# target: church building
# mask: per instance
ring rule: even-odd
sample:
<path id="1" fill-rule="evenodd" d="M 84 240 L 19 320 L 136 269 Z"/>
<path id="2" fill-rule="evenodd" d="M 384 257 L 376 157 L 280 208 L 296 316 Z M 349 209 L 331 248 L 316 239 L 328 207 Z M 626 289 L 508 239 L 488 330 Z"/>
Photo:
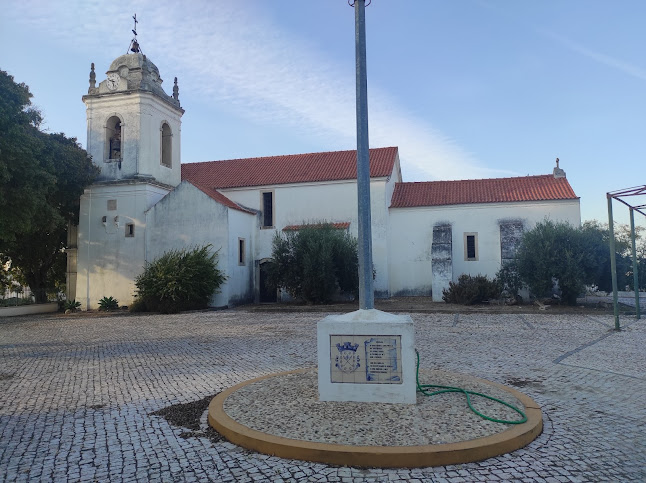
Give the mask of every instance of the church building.
<path id="1" fill-rule="evenodd" d="M 181 119 L 183 114 L 176 77 L 171 95 L 166 94 L 158 68 L 134 44 L 133 52 L 116 58 L 97 87 L 93 63 L 89 88 L 83 98 L 87 111 L 87 150 L 101 173 L 80 199 L 80 224 L 70 230 L 68 256 L 68 298 L 81 302 L 84 309 L 96 309 L 101 298 L 112 296 L 125 306 L 134 299 L 136 276 L 143 272 L 144 266 L 169 250 L 209 244 L 219 252 L 219 267 L 229 278 L 210 302 L 213 307 L 232 306 L 244 303 L 276 301 L 280 295 L 265 288 L 265 264 L 270 258 L 275 232 L 299 229 L 304 224 L 326 222 L 357 237 L 356 150 L 181 164 Z M 580 202 L 558 165 L 551 174 L 510 178 L 457 181 L 403 182 L 397 146 L 370 149 L 370 178 L 375 296 L 425 295 L 441 302 L 442 290 L 464 273 L 494 276 L 506 259 L 512 259 L 522 233 L 544 219 L 580 225 Z"/>

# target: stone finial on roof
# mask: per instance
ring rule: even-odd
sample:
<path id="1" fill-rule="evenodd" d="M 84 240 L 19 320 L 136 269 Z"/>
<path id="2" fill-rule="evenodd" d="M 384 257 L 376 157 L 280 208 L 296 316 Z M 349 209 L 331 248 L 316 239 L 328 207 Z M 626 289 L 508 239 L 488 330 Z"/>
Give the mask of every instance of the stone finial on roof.
<path id="1" fill-rule="evenodd" d="M 91 70 L 89 76 L 89 86 L 88 93 L 89 93 L 93 92 L 91 91 L 96 88 L 96 78 L 95 67 L 94 63 L 91 63 Z"/>
<path id="2" fill-rule="evenodd" d="M 559 166 L 559 159 L 557 156 L 556 161 L 556 166 L 553 171 L 553 174 L 554 178 L 566 178 L 566 174 L 564 170 L 562 170 Z"/>
<path id="3" fill-rule="evenodd" d="M 177 77 L 174 78 L 173 95 L 172 94 L 173 99 L 174 99 L 179 102 L 179 94 L 178 81 Z"/>

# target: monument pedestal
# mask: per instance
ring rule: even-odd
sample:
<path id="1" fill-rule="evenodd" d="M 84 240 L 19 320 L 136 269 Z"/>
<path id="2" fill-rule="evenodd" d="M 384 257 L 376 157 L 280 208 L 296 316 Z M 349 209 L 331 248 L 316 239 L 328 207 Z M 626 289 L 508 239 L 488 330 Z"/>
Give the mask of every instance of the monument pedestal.
<path id="1" fill-rule="evenodd" d="M 416 385 L 414 339 L 414 325 L 410 316 L 391 314 L 374 309 L 356 311 L 348 314 L 329 316 L 317 323 L 318 361 L 318 384 L 320 401 L 347 401 L 416 404 Z"/>

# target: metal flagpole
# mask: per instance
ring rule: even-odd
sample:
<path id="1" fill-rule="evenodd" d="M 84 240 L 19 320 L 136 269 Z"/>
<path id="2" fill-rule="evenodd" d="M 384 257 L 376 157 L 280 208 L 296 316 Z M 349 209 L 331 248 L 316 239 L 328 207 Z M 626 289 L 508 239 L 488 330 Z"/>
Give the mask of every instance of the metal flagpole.
<path id="1" fill-rule="evenodd" d="M 370 172 L 368 126 L 367 83 L 366 53 L 365 14 L 365 0 L 355 0 L 353 4 L 355 11 L 356 80 L 356 112 L 357 134 L 357 181 L 358 203 L 358 247 L 359 269 L 359 309 L 374 309 L 374 299 L 372 249 L 370 191 Z"/>

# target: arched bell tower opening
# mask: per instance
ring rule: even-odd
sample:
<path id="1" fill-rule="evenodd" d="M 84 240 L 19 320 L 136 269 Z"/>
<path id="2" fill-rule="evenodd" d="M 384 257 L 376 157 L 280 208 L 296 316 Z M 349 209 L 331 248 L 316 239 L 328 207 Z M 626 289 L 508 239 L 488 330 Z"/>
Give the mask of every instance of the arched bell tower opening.
<path id="1" fill-rule="evenodd" d="M 164 121 L 161 128 L 161 165 L 172 169 L 172 132 L 170 127 L 168 123 Z"/>
<path id="2" fill-rule="evenodd" d="M 106 121 L 105 132 L 105 155 L 104 159 L 108 162 L 122 162 L 123 133 L 122 132 L 123 128 L 121 120 L 117 115 L 111 117 Z"/>

